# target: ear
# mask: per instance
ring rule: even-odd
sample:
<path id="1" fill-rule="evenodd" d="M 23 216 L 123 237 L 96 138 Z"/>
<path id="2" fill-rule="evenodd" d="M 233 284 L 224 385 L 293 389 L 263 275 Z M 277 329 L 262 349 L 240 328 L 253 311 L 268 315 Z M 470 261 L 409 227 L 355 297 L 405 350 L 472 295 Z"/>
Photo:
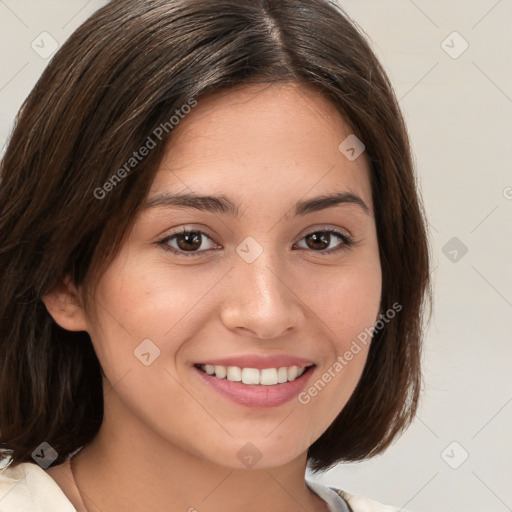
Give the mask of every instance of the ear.
<path id="1" fill-rule="evenodd" d="M 79 295 L 75 286 L 71 281 L 70 277 L 66 276 L 63 281 L 59 283 L 49 292 L 45 295 L 42 299 L 49 313 L 60 327 L 70 331 L 87 331 L 87 326 L 86 315 L 80 300 Z"/>

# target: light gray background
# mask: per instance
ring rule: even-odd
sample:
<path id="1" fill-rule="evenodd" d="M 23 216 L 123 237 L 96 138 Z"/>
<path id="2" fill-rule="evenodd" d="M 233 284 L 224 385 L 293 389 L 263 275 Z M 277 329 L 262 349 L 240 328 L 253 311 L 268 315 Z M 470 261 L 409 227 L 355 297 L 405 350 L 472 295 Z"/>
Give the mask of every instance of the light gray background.
<path id="1" fill-rule="evenodd" d="M 364 30 L 392 80 L 407 121 L 432 232 L 433 274 L 435 293 L 434 314 L 425 345 L 425 390 L 420 414 L 408 432 L 383 455 L 368 462 L 342 465 L 313 478 L 326 483 L 416 512 L 438 511 L 483 512 L 503 512 L 512 510 L 512 445 L 510 431 L 512 416 L 512 381 L 509 368 L 512 358 L 510 323 L 512 316 L 512 64 L 512 0 L 345 0 L 340 3 Z M 96 0 L 37 1 L 33 0 L 0 0 L 0 148 L 6 143 L 17 110 L 48 62 L 30 47 L 44 30 L 61 44 L 77 26 L 105 2 Z M 463 256 L 461 244 L 468 248 Z M 467 43 L 467 50 L 458 55 Z"/>

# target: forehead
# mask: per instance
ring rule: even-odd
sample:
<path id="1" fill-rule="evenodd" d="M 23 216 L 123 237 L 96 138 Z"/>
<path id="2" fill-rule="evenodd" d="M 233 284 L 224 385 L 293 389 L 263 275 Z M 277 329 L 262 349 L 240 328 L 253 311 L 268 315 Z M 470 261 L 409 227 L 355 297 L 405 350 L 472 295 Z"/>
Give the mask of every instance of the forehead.
<path id="1" fill-rule="evenodd" d="M 240 198 L 241 202 L 255 206 L 263 200 L 268 204 L 274 200 L 282 203 L 291 198 L 297 199 L 330 192 L 334 190 L 352 193 L 362 197 L 372 212 L 370 174 L 365 154 L 351 161 L 339 147 L 352 133 L 352 129 L 329 100 L 315 89 L 294 84 L 255 84 L 213 94 L 198 100 L 197 106 L 174 128 L 163 160 L 150 191 L 149 198 L 166 191 L 176 192 L 185 191 L 203 194 L 214 193 Z"/>

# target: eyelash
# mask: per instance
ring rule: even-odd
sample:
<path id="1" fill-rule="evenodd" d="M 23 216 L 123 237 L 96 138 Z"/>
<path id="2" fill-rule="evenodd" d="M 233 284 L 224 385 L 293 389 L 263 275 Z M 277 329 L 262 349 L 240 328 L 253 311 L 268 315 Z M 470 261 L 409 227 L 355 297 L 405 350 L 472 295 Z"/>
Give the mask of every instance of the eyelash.
<path id="1" fill-rule="evenodd" d="M 192 229 L 186 230 L 184 227 L 183 230 L 173 233 L 156 242 L 156 244 L 162 246 L 163 249 L 179 256 L 192 257 L 201 257 L 203 253 L 210 251 L 206 250 L 195 252 L 189 252 L 178 250 L 171 248 L 168 244 L 169 241 L 177 236 L 192 233 L 197 233 L 211 240 L 211 237 L 206 233 L 199 229 Z M 343 243 L 334 249 L 317 251 L 311 251 L 322 256 L 328 256 L 341 250 L 349 250 L 355 243 L 354 239 L 350 236 L 336 229 L 330 228 L 320 228 L 306 234 L 301 240 L 309 235 L 317 233 L 326 233 L 333 234 L 341 239 Z"/>

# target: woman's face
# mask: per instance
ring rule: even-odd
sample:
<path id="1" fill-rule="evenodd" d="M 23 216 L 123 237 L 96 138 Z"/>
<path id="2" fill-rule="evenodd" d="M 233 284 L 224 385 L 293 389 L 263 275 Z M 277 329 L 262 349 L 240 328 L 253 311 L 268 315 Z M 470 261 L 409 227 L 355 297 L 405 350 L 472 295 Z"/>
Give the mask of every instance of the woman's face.
<path id="1" fill-rule="evenodd" d="M 361 375 L 369 347 L 358 342 L 359 351 L 354 350 L 354 339 L 377 321 L 381 294 L 381 270 L 372 201 L 369 169 L 364 152 L 359 156 L 352 138 L 340 145 L 352 132 L 333 107 L 321 94 L 299 86 L 268 85 L 249 86 L 202 100 L 179 122 L 148 197 L 147 207 L 140 213 L 127 241 L 98 284 L 94 297 L 97 322 L 86 316 L 87 328 L 111 389 L 105 397 L 106 418 L 115 407 L 115 424 L 136 426 L 142 436 L 152 436 L 209 461 L 235 468 L 250 467 L 256 459 L 259 468 L 282 465 L 301 455 L 326 430 L 348 401 Z M 333 194 L 352 194 L 350 201 L 318 203 L 311 200 Z M 293 366 L 310 367 L 295 381 L 276 383 L 295 376 Z M 175 198 L 182 194 L 220 198 L 189 201 Z M 259 377 L 267 384 L 254 384 Z M 236 205 L 236 213 L 225 204 Z"/>

